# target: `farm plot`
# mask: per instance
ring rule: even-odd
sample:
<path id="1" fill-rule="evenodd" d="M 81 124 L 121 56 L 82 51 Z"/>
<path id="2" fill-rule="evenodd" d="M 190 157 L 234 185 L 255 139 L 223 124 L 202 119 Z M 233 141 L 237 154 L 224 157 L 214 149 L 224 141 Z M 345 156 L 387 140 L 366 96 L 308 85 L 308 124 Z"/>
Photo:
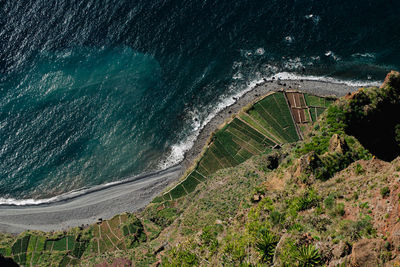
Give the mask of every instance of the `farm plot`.
<path id="1" fill-rule="evenodd" d="M 26 260 L 27 252 L 29 241 L 31 236 L 29 235 L 27 235 L 21 238 L 18 238 L 11 248 L 11 252 L 15 261 L 21 265 L 26 265 Z"/>
<path id="2" fill-rule="evenodd" d="M 283 93 L 279 92 L 265 98 L 259 102 L 263 109 L 275 118 L 278 122 L 282 128 L 286 127 L 292 123 L 292 121 L 289 109 L 285 99 Z"/>
<path id="3" fill-rule="evenodd" d="M 98 224 L 93 226 L 93 232 L 92 230 L 93 237 L 91 241 L 90 248 L 92 253 L 100 254 L 108 251 L 112 251 L 125 249 L 124 235 L 123 233 L 122 226 L 128 219 L 127 215 L 121 214 L 123 215 L 118 215 L 109 220 L 103 221 Z M 79 249 L 75 249 L 77 254 L 84 254 L 81 250 L 81 246 L 86 244 L 79 244 Z"/>
<path id="4" fill-rule="evenodd" d="M 238 115 L 240 119 L 245 122 L 251 126 L 255 129 L 262 133 L 272 142 L 276 144 L 280 143 L 280 141 L 278 137 L 274 136 L 274 134 L 268 126 L 263 125 L 254 118 L 248 114 L 246 113 L 242 113 Z"/>
<path id="5" fill-rule="evenodd" d="M 321 98 L 313 95 L 307 94 L 305 94 L 305 98 L 307 106 L 312 107 L 324 107 L 325 105 L 324 100 L 321 100 Z"/>
<path id="6" fill-rule="evenodd" d="M 49 237 L 49 234 L 45 234 L 30 233 L 16 239 L 9 249 L 0 248 L 0 253 L 6 256 L 12 257 L 16 262 L 23 266 L 42 266 L 46 265 L 57 266 L 78 265 L 80 261 L 81 257 L 89 257 L 94 254 L 98 254 L 110 251 L 121 250 L 129 248 L 134 244 L 141 242 L 147 238 L 142 223 L 134 216 L 130 214 L 120 214 L 109 220 L 103 221 L 99 224 L 92 225 L 82 233 L 77 234 L 76 230 L 72 230 L 67 233 L 57 233 Z M 128 228 L 127 233 L 125 233 L 125 228 Z"/>
<path id="7" fill-rule="evenodd" d="M 256 110 L 260 113 L 264 120 L 273 125 L 275 129 L 281 134 L 279 135 L 286 137 L 285 140 L 288 142 L 294 142 L 299 140 L 292 117 L 284 96 L 282 92 L 278 92 L 265 98 L 255 105 Z"/>
<path id="8" fill-rule="evenodd" d="M 256 123 L 260 125 L 270 133 L 278 143 L 286 143 L 286 135 L 282 136 L 282 134 L 280 130 L 280 126 L 275 123 L 275 121 L 271 120 L 266 120 L 264 116 L 257 111 L 256 107 L 254 105 L 253 108 L 249 110 L 248 109 L 248 113 L 249 117 L 253 119 Z M 261 108 L 259 112 L 264 112 Z M 265 115 L 265 116 L 269 116 L 267 115 L 269 114 Z"/>
<path id="9" fill-rule="evenodd" d="M 303 93 L 297 92 L 286 92 L 286 95 L 291 107 L 298 108 L 306 108 L 306 101 L 305 101 Z"/>
<path id="10" fill-rule="evenodd" d="M 295 123 L 304 124 L 311 122 L 310 112 L 308 110 L 307 101 L 311 101 L 315 104 L 322 105 L 326 104 L 325 100 L 321 100 L 317 97 L 311 96 L 307 100 L 301 92 L 288 92 L 288 102 L 284 92 L 275 92 L 265 97 L 261 100 L 255 103 L 252 107 L 236 116 L 231 122 L 215 133 L 208 147 L 192 172 L 188 174 L 185 178 L 169 191 L 154 200 L 155 202 L 166 201 L 177 199 L 194 191 L 198 184 L 205 182 L 212 174 L 221 169 L 238 165 L 254 155 L 270 151 L 274 145 L 279 144 L 298 141 L 299 139 Z M 316 117 L 320 115 L 322 110 L 318 106 L 311 115 Z M 295 107 L 293 115 L 289 103 Z"/>
<path id="11" fill-rule="evenodd" d="M 305 113 L 305 109 L 297 108 L 292 108 L 292 113 L 296 123 L 301 124 L 301 123 L 305 123 L 307 122 Z"/>
<path id="12" fill-rule="evenodd" d="M 257 103 L 257 104 L 254 105 L 254 111 L 249 114 L 252 116 L 258 119 L 260 123 L 265 125 L 269 125 L 269 127 L 273 129 L 277 136 L 279 136 L 281 140 L 285 143 L 292 139 L 290 137 L 284 130 L 284 127 L 271 115 L 267 112 L 264 109 L 261 105 Z"/>
<path id="13" fill-rule="evenodd" d="M 297 92 L 285 92 L 286 97 L 288 100 L 291 112 L 296 124 L 299 124 L 306 123 L 310 122 L 310 119 L 308 115 L 308 112 L 305 99 L 303 93 Z"/>
<path id="14" fill-rule="evenodd" d="M 54 251 L 64 251 L 73 250 L 74 248 L 75 243 L 74 238 L 73 236 L 66 236 L 62 238 L 57 240 L 47 240 L 45 243 L 45 250 Z"/>
<path id="15" fill-rule="evenodd" d="M 304 94 L 305 99 L 308 107 L 317 107 L 326 108 L 330 106 L 335 100 L 334 98 L 325 97 L 321 97 L 313 95 L 308 94 Z"/>
<path id="16" fill-rule="evenodd" d="M 317 107 L 310 107 L 310 111 L 311 117 L 313 122 L 315 122 L 319 117 L 325 110 L 325 108 Z"/>

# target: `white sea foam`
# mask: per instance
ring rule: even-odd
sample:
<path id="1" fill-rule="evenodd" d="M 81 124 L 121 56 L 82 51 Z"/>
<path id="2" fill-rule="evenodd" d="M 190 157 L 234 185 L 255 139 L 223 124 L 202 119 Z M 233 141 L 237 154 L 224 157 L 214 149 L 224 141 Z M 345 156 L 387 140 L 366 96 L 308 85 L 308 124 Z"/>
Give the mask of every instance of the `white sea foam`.
<path id="1" fill-rule="evenodd" d="M 232 78 L 235 80 L 239 80 L 243 79 L 243 75 L 240 71 L 236 73 L 235 73 Z"/>
<path id="2" fill-rule="evenodd" d="M 304 67 L 304 66 L 300 57 L 297 57 L 293 59 L 289 59 L 285 61 L 283 65 L 285 69 L 290 70 L 294 70 L 299 69 Z"/>
<path id="3" fill-rule="evenodd" d="M 320 17 L 320 16 L 312 14 L 308 14 L 310 15 L 306 15 L 305 17 L 306 19 L 310 19 L 314 22 L 313 23 L 317 25 L 319 22 L 321 18 Z"/>
<path id="4" fill-rule="evenodd" d="M 261 48 L 256 49 L 255 54 L 258 55 L 264 55 L 265 51 L 264 48 L 261 47 Z"/>
<path id="5" fill-rule="evenodd" d="M 120 183 L 125 182 L 125 179 L 124 181 L 120 181 L 112 182 L 101 185 L 96 186 L 89 188 L 84 188 L 72 191 L 59 195 L 50 198 L 38 199 L 26 199 L 4 198 L 0 198 L 0 205 L 14 205 L 18 206 L 29 205 L 34 205 L 47 204 L 61 201 L 77 197 L 88 193 L 92 191 L 96 191 L 102 188 L 104 188 Z"/>
<path id="6" fill-rule="evenodd" d="M 381 81 L 374 81 L 352 80 L 343 80 L 335 78 L 323 76 L 301 75 L 293 73 L 285 72 L 281 72 L 274 75 L 274 77 L 276 77 L 282 80 L 301 80 L 318 81 L 334 83 L 339 83 L 357 87 L 358 86 L 378 86 L 383 82 Z"/>
<path id="7" fill-rule="evenodd" d="M 163 170 L 156 171 L 152 173 L 145 173 L 122 180 L 111 182 L 104 184 L 94 186 L 90 188 L 86 187 L 76 190 L 71 191 L 54 197 L 42 199 L 26 199 L 4 198 L 0 198 L 0 205 L 9 205 L 20 206 L 33 205 L 48 204 L 65 201 L 78 197 L 94 192 L 98 191 L 114 186 L 131 182 L 135 181 L 167 171 L 170 167 L 172 169 L 181 167 L 172 165 L 167 168 Z"/>
<path id="8" fill-rule="evenodd" d="M 287 36 L 283 39 L 288 43 L 292 43 L 294 41 L 294 37 L 290 36 Z"/>
<path id="9" fill-rule="evenodd" d="M 342 60 L 341 59 L 341 58 L 335 54 L 335 53 L 331 51 L 327 51 L 325 54 L 326 57 L 330 57 L 334 59 L 336 61 Z"/>
<path id="10" fill-rule="evenodd" d="M 357 57 L 366 57 L 375 58 L 375 57 L 374 53 L 355 53 L 350 56 Z"/>

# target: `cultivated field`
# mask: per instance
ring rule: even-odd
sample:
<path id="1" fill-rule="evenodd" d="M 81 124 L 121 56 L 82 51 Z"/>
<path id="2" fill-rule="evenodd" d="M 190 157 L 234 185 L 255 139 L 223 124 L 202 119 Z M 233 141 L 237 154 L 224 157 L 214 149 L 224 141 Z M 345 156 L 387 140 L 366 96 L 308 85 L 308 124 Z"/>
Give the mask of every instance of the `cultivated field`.
<path id="1" fill-rule="evenodd" d="M 324 98 L 295 91 L 288 92 L 275 92 L 268 95 L 255 103 L 249 108 L 241 112 L 237 115 L 221 129 L 214 133 L 208 146 L 204 153 L 197 163 L 193 171 L 188 174 L 183 180 L 170 190 L 154 200 L 155 202 L 166 201 L 176 199 L 188 194 L 194 191 L 197 185 L 207 180 L 212 174 L 221 169 L 236 166 L 245 161 L 254 155 L 269 152 L 276 144 L 290 143 L 295 142 L 302 138 L 302 133 L 306 127 L 316 120 L 319 116 L 333 101 Z"/>
<path id="2" fill-rule="evenodd" d="M 109 220 L 103 221 L 89 227 L 82 232 L 77 229 L 71 229 L 68 233 L 46 234 L 42 232 L 28 232 L 16 239 L 12 246 L 0 247 L 0 253 L 7 257 L 11 257 L 18 263 L 23 266 L 54 265 L 64 266 L 71 265 L 76 265 L 81 259 L 88 258 L 108 252 L 119 250 L 124 250 L 135 247 L 140 242 L 147 240 L 142 223 L 133 215 L 124 213 L 116 216 Z"/>

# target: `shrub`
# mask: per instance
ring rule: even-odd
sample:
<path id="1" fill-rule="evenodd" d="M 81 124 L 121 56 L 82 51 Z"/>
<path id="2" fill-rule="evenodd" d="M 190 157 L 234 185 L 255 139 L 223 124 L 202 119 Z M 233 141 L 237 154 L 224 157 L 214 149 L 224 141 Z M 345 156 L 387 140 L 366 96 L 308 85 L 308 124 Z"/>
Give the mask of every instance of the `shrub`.
<path id="1" fill-rule="evenodd" d="M 258 178 L 258 174 L 254 171 L 248 171 L 244 174 L 245 178 Z"/>
<path id="2" fill-rule="evenodd" d="M 359 206 L 361 209 L 368 209 L 369 207 L 369 203 L 367 202 L 362 202 L 364 203 L 360 203 Z"/>
<path id="3" fill-rule="evenodd" d="M 249 244 L 247 237 L 243 235 L 238 235 L 240 236 L 228 236 L 227 239 L 228 239 L 225 246 L 223 250 L 223 262 L 227 263 L 227 266 L 229 262 L 232 265 L 238 265 L 238 263 L 242 264 L 246 256 L 246 249 L 248 248 Z"/>
<path id="4" fill-rule="evenodd" d="M 213 252 L 217 249 L 218 245 L 218 239 L 217 241 L 218 232 L 215 226 L 208 225 L 203 228 L 202 233 L 200 236 L 200 238 L 203 244 L 207 246 L 211 252 Z"/>
<path id="5" fill-rule="evenodd" d="M 381 188 L 380 192 L 382 197 L 384 198 L 390 195 L 390 189 L 386 186 L 382 188 Z"/>
<path id="6" fill-rule="evenodd" d="M 376 232 L 371 222 L 371 217 L 367 216 L 364 216 L 364 217 L 356 221 L 351 222 L 350 226 L 348 228 L 349 234 L 352 240 L 356 240 L 362 237 L 369 237 L 372 235 Z"/>
<path id="7" fill-rule="evenodd" d="M 74 249 L 72 253 L 76 258 L 80 258 L 83 254 L 88 244 L 85 240 L 84 242 L 76 242 L 75 245 Z"/>
<path id="8" fill-rule="evenodd" d="M 335 214 L 336 214 L 340 216 L 344 216 L 345 214 L 344 204 L 342 203 L 338 203 L 335 208 Z"/>
<path id="9" fill-rule="evenodd" d="M 333 195 L 329 195 L 328 197 L 324 199 L 324 205 L 326 209 L 330 209 L 329 210 L 333 208 L 335 204 L 335 197 Z"/>
<path id="10" fill-rule="evenodd" d="M 279 213 L 281 212 L 276 211 L 272 211 L 270 214 L 270 218 L 269 216 L 271 222 L 274 226 L 278 224 L 279 224 L 284 221 L 284 214 Z"/>
<path id="11" fill-rule="evenodd" d="M 280 254 L 280 258 L 282 262 L 281 266 L 293 266 L 306 267 L 317 266 L 322 265 L 322 258 L 318 250 L 312 245 L 300 245 L 292 240 L 289 240 L 285 245 L 284 243 L 282 250 Z"/>
<path id="12" fill-rule="evenodd" d="M 298 266 L 302 267 L 306 267 L 317 266 L 321 264 L 322 260 L 320 255 L 317 249 L 312 245 L 303 245 L 298 248 L 298 254 L 297 258 L 298 262 Z"/>
<path id="13" fill-rule="evenodd" d="M 169 252 L 170 259 L 164 259 L 163 264 L 163 266 L 193 266 L 198 265 L 198 260 L 196 255 L 195 254 L 180 247 L 176 248 L 171 249 L 170 254 Z"/>
<path id="14" fill-rule="evenodd" d="M 301 211 L 309 209 L 318 205 L 320 200 L 320 198 L 317 193 L 314 189 L 310 189 L 302 196 L 298 198 L 298 210 Z"/>
<path id="15" fill-rule="evenodd" d="M 150 217 L 149 219 L 156 224 L 164 228 L 168 226 L 176 219 L 179 214 L 178 215 L 178 210 L 175 208 L 174 208 L 167 207 L 163 209 L 158 211 L 155 208 L 152 213 L 151 215 L 150 213 Z"/>
<path id="16" fill-rule="evenodd" d="M 276 247 L 278 243 L 278 237 L 271 233 L 267 228 L 264 228 L 259 231 L 259 235 L 257 239 L 256 245 L 256 249 L 260 252 L 261 256 L 261 261 L 267 263 L 272 263 Z"/>
<path id="17" fill-rule="evenodd" d="M 365 172 L 363 168 L 360 164 L 357 164 L 355 168 L 355 174 L 358 175 L 359 175 Z"/>

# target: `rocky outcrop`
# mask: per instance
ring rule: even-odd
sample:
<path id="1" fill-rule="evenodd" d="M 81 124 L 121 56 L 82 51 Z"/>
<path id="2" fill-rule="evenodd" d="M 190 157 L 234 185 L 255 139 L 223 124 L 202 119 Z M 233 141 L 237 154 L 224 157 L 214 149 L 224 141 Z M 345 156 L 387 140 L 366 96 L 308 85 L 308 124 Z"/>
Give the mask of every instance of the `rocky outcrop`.
<path id="1" fill-rule="evenodd" d="M 350 258 L 350 266 L 357 267 L 375 267 L 381 265 L 381 252 L 384 246 L 384 241 L 381 239 L 361 239 L 353 245 L 352 252 Z"/>
<path id="2" fill-rule="evenodd" d="M 392 70 L 393 71 L 389 72 L 385 78 L 384 83 L 382 84 L 380 88 L 384 88 L 388 86 L 388 85 L 392 87 L 399 88 L 400 88 L 400 73 Z"/>
<path id="3" fill-rule="evenodd" d="M 349 148 L 344 138 L 338 135 L 339 134 L 334 134 L 330 140 L 329 143 L 329 152 L 334 152 L 342 154 L 345 154 L 349 149 Z"/>
<path id="4" fill-rule="evenodd" d="M 303 156 L 298 160 L 298 166 L 296 171 L 295 174 L 296 177 L 300 176 L 302 173 L 311 175 L 313 174 L 313 170 L 319 166 L 321 162 L 321 161 L 318 155 L 313 151 L 310 152 Z"/>

